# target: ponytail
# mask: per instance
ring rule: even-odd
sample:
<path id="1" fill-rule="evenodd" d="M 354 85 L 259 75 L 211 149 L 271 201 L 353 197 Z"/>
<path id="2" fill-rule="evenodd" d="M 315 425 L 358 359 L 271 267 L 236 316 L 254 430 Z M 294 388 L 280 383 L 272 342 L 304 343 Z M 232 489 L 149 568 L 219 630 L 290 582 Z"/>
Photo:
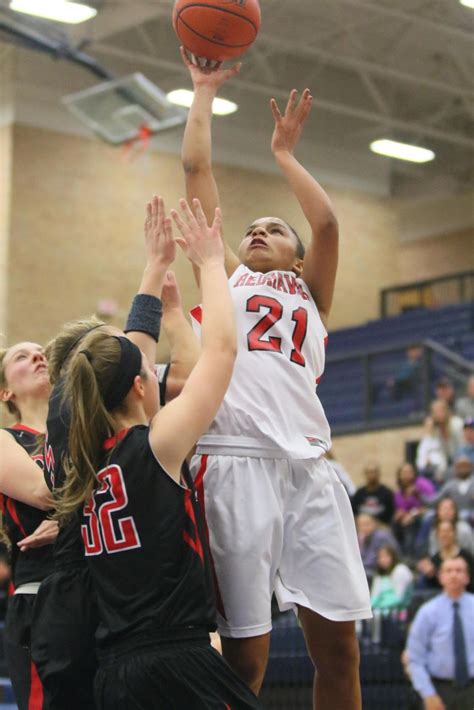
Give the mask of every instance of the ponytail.
<path id="1" fill-rule="evenodd" d="M 68 452 L 63 463 L 66 476 L 65 484 L 57 492 L 56 519 L 65 520 L 90 499 L 97 481 L 97 473 L 103 461 L 103 445 L 106 439 L 113 435 L 116 429 L 114 414 L 127 411 L 125 400 L 137 374 L 146 380 L 146 373 L 142 367 L 142 353 L 128 338 L 113 336 L 95 329 L 81 341 L 80 349 L 72 355 L 65 378 L 64 397 L 71 412 Z"/>
<path id="2" fill-rule="evenodd" d="M 81 349 L 73 355 L 68 369 L 64 394 L 71 412 L 68 453 L 64 462 L 66 481 L 63 487 L 57 491 L 56 518 L 64 520 L 71 516 L 77 508 L 90 499 L 97 480 L 96 476 L 100 462 L 103 442 L 114 433 L 114 419 L 105 407 L 102 394 L 106 389 L 120 360 L 120 345 L 116 338 L 102 332 L 95 331 L 81 343 Z"/>

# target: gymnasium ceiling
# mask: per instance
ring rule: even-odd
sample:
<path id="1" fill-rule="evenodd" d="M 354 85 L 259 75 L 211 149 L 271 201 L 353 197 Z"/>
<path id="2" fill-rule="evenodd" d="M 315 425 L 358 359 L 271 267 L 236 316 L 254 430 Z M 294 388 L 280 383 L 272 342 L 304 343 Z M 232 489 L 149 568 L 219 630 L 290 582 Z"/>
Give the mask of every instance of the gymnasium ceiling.
<path id="1" fill-rule="evenodd" d="M 239 104 L 239 112 L 229 117 L 215 119 L 216 158 L 265 170 L 270 164 L 268 146 L 272 128 L 267 101 L 273 95 L 283 103 L 290 88 L 310 86 L 316 99 L 314 111 L 306 131 L 302 151 L 313 168 L 329 180 L 398 195 L 450 193 L 474 187 L 474 10 L 462 6 L 458 0 L 260 0 L 263 18 L 261 33 L 253 48 L 245 55 L 241 76 L 226 86 L 223 95 Z M 108 0 L 93 3 L 100 11 L 95 19 L 66 31 L 65 26 L 32 20 L 8 10 L 8 0 L 0 0 L 0 23 L 28 25 L 44 35 L 65 38 L 84 50 L 117 76 L 140 71 L 164 90 L 191 86 L 186 69 L 182 66 L 170 20 L 173 0 Z M 0 32 L 1 41 L 17 44 L 14 53 L 14 75 L 18 120 L 73 130 L 74 119 L 59 104 L 60 96 L 95 84 L 98 80 L 79 67 L 24 48 L 8 34 Z M 368 147 L 371 141 L 385 136 L 434 149 L 437 157 L 432 163 L 416 166 L 372 155 Z M 182 128 L 159 138 L 157 144 L 177 151 Z"/>

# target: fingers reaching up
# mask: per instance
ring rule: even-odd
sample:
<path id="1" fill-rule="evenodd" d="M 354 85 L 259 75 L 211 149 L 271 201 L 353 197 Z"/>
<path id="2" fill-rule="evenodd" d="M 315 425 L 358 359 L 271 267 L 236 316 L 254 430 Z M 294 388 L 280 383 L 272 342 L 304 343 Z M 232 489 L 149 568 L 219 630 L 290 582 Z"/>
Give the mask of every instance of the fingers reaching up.
<path id="1" fill-rule="evenodd" d="M 163 285 L 161 298 L 163 306 L 163 313 L 175 309 L 182 309 L 182 305 L 180 293 L 176 277 L 173 271 L 167 271 Z"/>
<path id="2" fill-rule="evenodd" d="M 158 262 L 168 266 L 174 261 L 176 250 L 172 232 L 172 224 L 171 219 L 166 217 L 165 208 L 163 198 L 155 195 L 147 205 L 145 223 L 144 227 L 147 261 L 150 265 Z"/>
<path id="3" fill-rule="evenodd" d="M 191 75 L 194 87 L 199 86 L 206 85 L 217 90 L 224 82 L 237 75 L 240 71 L 242 64 L 238 63 L 229 68 L 222 69 L 222 62 L 213 62 L 215 61 L 200 58 L 188 53 L 184 47 L 180 47 L 181 56 Z"/>
<path id="4" fill-rule="evenodd" d="M 223 263 L 224 257 L 224 249 L 221 236 L 222 220 L 220 208 L 216 208 L 213 223 L 209 227 L 199 199 L 193 200 L 194 214 L 187 202 L 183 198 L 180 203 L 181 215 L 175 210 L 171 210 L 171 215 L 181 235 L 176 241 L 183 250 L 186 255 L 196 266 L 201 267 L 212 262 Z"/>
<path id="5" fill-rule="evenodd" d="M 275 99 L 271 99 L 270 106 L 275 123 L 275 127 L 272 139 L 272 150 L 274 153 L 282 150 L 292 152 L 298 143 L 305 123 L 310 113 L 312 106 L 313 98 L 309 89 L 307 88 L 302 93 L 298 101 L 298 91 L 294 88 L 290 93 L 289 98 L 283 116 Z"/>

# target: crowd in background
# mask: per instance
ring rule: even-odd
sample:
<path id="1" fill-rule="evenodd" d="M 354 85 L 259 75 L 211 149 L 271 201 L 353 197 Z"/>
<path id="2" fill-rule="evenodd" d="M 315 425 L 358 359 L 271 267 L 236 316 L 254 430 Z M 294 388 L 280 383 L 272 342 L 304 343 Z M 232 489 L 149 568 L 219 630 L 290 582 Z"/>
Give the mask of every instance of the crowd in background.
<path id="1" fill-rule="evenodd" d="M 382 484 L 382 470 L 377 462 L 371 462 L 364 469 L 365 484 L 356 489 L 350 475 L 331 453 L 329 458 L 351 499 L 356 522 L 362 559 L 372 592 L 372 603 L 374 610 L 408 606 L 414 591 L 441 590 L 438 573 L 441 564 L 444 560 L 460 556 L 465 559 L 471 574 L 468 590 L 474 592 L 474 375 L 468 379 L 465 394 L 457 398 L 454 386 L 448 378 L 442 377 L 436 384 L 435 393 L 413 461 L 404 461 L 396 473 L 394 486 Z"/>

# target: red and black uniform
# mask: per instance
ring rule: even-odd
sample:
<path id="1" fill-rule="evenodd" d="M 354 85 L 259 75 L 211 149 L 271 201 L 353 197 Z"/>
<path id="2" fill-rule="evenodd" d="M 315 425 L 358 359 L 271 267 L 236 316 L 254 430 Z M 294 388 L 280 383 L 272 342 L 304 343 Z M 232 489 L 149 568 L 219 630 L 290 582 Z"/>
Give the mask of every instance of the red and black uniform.
<path id="1" fill-rule="evenodd" d="M 94 592 L 85 560 L 78 515 L 65 525 L 61 526 L 53 550 L 54 568 L 38 589 L 33 622 L 34 633 L 32 647 L 32 655 L 44 688 L 45 710 L 94 710 L 93 684 L 97 666 L 95 650 L 95 634 L 98 623 L 98 615 Z M 58 488 L 64 483 L 65 475 L 62 463 L 64 455 L 67 451 L 70 420 L 68 408 L 62 402 L 62 387 L 60 382 L 54 388 L 49 401 L 44 457 L 44 471 L 46 483 L 51 490 Z"/>
<path id="2" fill-rule="evenodd" d="M 97 637 L 100 666 L 96 680 L 96 703 L 100 710 L 133 710 L 160 708 L 164 710 L 245 709 L 258 707 L 256 698 L 209 643 L 209 631 L 215 630 L 215 604 L 207 548 L 198 523 L 198 508 L 192 488 L 178 483 L 160 466 L 149 445 L 149 427 L 136 426 L 105 442 L 103 466 L 97 473 L 99 484 L 82 513 L 82 533 L 86 557 L 96 591 L 101 621 Z"/>
<path id="3" fill-rule="evenodd" d="M 4 526 L 12 545 L 11 552 L 12 576 L 12 595 L 9 600 L 5 626 L 5 649 L 9 672 L 19 710 L 41 710 L 43 706 L 43 689 L 35 665 L 32 661 L 30 649 L 32 640 L 32 625 L 33 609 L 39 584 L 52 570 L 53 564 L 51 544 L 20 553 L 17 543 L 34 532 L 39 525 L 47 518 L 47 513 L 1 494 L 0 497 Z M 41 433 L 19 424 L 11 428 L 6 429 L 24 449 L 28 452 L 41 468 L 43 468 L 43 457 L 34 453 L 38 446 L 38 437 Z"/>

